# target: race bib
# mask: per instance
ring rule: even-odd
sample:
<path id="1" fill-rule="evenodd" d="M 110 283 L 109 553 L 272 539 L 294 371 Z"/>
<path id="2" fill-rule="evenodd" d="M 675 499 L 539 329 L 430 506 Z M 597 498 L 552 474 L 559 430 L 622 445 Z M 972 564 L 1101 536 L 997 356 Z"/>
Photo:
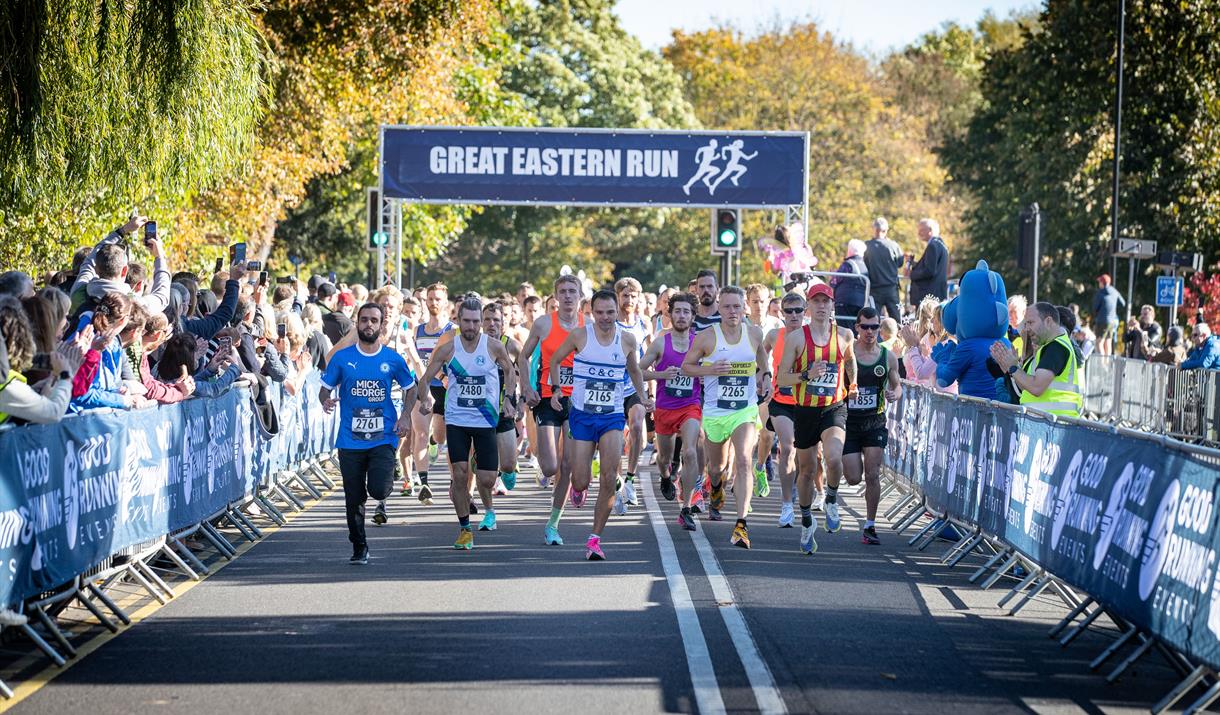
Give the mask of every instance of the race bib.
<path id="1" fill-rule="evenodd" d="M 354 439 L 362 441 L 370 441 L 383 438 L 385 434 L 383 412 L 382 408 L 354 408 L 350 430 Z"/>
<path id="2" fill-rule="evenodd" d="M 749 405 L 751 397 L 748 393 L 750 378 L 746 376 L 719 376 L 718 381 L 719 390 L 716 405 L 718 409 L 733 411 L 743 409 Z"/>
<path id="3" fill-rule="evenodd" d="M 876 411 L 879 404 L 879 388 L 873 387 L 860 387 L 855 398 L 849 399 L 848 406 L 849 410 L 860 411 L 870 410 Z"/>
<path id="4" fill-rule="evenodd" d="M 839 367 L 837 363 L 829 363 L 825 372 L 819 377 L 810 379 L 807 384 L 807 390 L 818 397 L 832 397 L 835 393 L 838 383 Z"/>
<path id="5" fill-rule="evenodd" d="M 676 377 L 665 380 L 665 394 L 673 398 L 688 398 L 693 396 L 694 392 L 694 377 L 680 374 Z"/>
<path id="6" fill-rule="evenodd" d="M 608 380 L 586 380 L 585 385 L 585 394 L 584 411 L 596 414 L 609 414 L 615 412 L 616 383 Z"/>
<path id="7" fill-rule="evenodd" d="M 416 339 L 416 345 L 417 351 L 424 360 L 427 360 L 439 341 L 439 336 L 421 336 Z"/>
<path id="8" fill-rule="evenodd" d="M 561 388 L 571 388 L 574 384 L 573 367 L 561 365 L 559 369 L 559 384 Z"/>
<path id="9" fill-rule="evenodd" d="M 458 407 L 471 408 L 478 408 L 487 400 L 486 387 L 486 376 L 481 375 L 477 376 L 454 376 L 450 381 L 449 390 L 456 390 L 456 399 Z"/>

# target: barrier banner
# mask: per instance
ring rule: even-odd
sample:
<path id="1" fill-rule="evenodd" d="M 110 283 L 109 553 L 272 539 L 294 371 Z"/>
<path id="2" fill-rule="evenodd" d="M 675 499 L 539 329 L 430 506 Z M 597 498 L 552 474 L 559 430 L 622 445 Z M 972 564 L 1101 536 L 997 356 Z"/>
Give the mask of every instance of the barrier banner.
<path id="1" fill-rule="evenodd" d="M 50 425 L 29 425 L 0 431 L 0 520 L 0 603 L 10 605 L 62 584 L 123 549 L 199 523 L 250 494 L 276 471 L 287 467 L 297 458 L 330 450 L 335 423 L 317 404 L 318 376 L 308 376 L 302 391 L 292 398 L 282 394 L 281 386 L 272 386 L 268 393 L 281 412 L 289 413 L 297 427 L 270 440 L 258 436 L 248 388 L 235 388 L 213 399 L 194 399 L 139 411 L 87 413 Z M 310 404 L 315 405 L 313 421 L 300 419 Z M 307 430 L 313 431 L 313 439 L 305 440 Z"/>
<path id="2" fill-rule="evenodd" d="M 1045 569 L 1181 651 L 1212 666 L 1220 668 L 1220 597 L 1217 551 L 1220 546 L 1216 508 L 1220 470 L 1192 455 L 1164 448 L 1158 441 L 1121 437 L 1102 427 L 1060 423 L 993 404 L 966 400 L 906 384 L 903 401 L 890 407 L 891 440 L 886 455 L 887 466 L 921 490 L 931 511 L 974 525 L 1013 547 Z"/>
<path id="3" fill-rule="evenodd" d="M 808 149 L 807 132 L 694 132 L 657 130 L 383 126 L 381 140 L 381 196 L 421 203 L 774 208 L 805 204 Z"/>

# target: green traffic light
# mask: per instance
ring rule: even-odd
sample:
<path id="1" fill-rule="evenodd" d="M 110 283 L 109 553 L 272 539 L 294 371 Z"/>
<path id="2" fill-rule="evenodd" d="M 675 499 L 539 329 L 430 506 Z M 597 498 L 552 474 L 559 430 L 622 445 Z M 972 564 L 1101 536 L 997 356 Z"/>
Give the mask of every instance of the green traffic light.
<path id="1" fill-rule="evenodd" d="M 736 233 L 731 230 L 727 229 L 720 232 L 719 237 L 719 241 L 722 246 L 733 246 L 736 242 Z"/>

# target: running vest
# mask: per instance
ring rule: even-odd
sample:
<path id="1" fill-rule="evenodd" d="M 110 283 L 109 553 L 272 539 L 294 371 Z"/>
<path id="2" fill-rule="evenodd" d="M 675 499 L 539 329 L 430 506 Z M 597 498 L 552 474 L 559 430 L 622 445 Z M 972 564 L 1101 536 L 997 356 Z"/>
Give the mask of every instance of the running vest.
<path id="1" fill-rule="evenodd" d="M 557 311 L 550 314 L 550 329 L 546 338 L 540 342 L 540 375 L 541 397 L 548 400 L 552 395 L 552 382 L 550 378 L 550 365 L 551 357 L 567 337 L 569 332 L 561 326 Z M 573 354 L 568 355 L 560 364 L 559 382 L 563 396 L 571 397 L 573 389 Z M 585 326 L 583 313 L 577 312 L 577 327 Z"/>
<path id="2" fill-rule="evenodd" d="M 642 358 L 645 352 L 645 339 L 648 335 L 647 323 L 644 319 L 637 316 L 637 320 L 635 325 L 629 325 L 616 321 L 616 324 L 625 332 L 631 333 L 636 338 L 637 348 L 637 358 Z M 624 372 L 624 396 L 629 397 L 635 394 L 635 388 L 629 377 Z"/>
<path id="3" fill-rule="evenodd" d="M 664 379 L 658 380 L 656 404 L 657 409 L 675 410 L 701 403 L 701 385 L 693 376 L 680 374 L 677 378 L 668 380 Z M 672 334 L 667 333 L 664 338 L 664 346 L 661 357 L 654 369 L 659 372 L 672 367 L 681 367 L 687 352 L 677 352 L 673 347 Z M 694 339 L 693 334 L 688 334 L 688 345 Z"/>
<path id="4" fill-rule="evenodd" d="M 614 335 L 610 345 L 603 345 L 598 342 L 594 325 L 586 325 L 586 346 L 575 353 L 573 369 L 574 382 L 571 397 L 572 406 L 586 413 L 602 415 L 624 415 L 624 378 L 627 362 L 621 344 L 622 329 L 616 325 Z"/>
<path id="5" fill-rule="evenodd" d="M 498 365 L 490 354 L 486 334 L 481 333 L 474 351 L 467 352 L 460 336 L 455 336 L 453 343 L 453 355 L 445 367 L 449 385 L 445 398 L 445 423 L 456 426 L 475 428 L 495 427 L 499 420 L 499 404 L 501 397 L 501 384 Z"/>
<path id="6" fill-rule="evenodd" d="M 1079 365 L 1074 347 L 1068 335 L 1060 334 L 1052 342 L 1039 347 L 1033 358 L 1027 363 L 1026 372 L 1031 375 L 1036 371 L 1043 349 L 1053 343 L 1060 343 L 1068 352 L 1069 358 L 1060 374 L 1056 375 L 1042 396 L 1037 396 L 1021 390 L 1020 403 L 1052 414 L 1077 417 L 1081 415 L 1083 410 L 1083 368 Z"/>
<path id="7" fill-rule="evenodd" d="M 28 382 L 22 374 L 10 369 L 8 376 L 4 378 L 2 384 L 0 384 L 0 391 L 2 391 L 9 386 L 12 382 L 17 381 L 24 383 Z M 6 423 L 10 416 L 6 413 L 0 411 L 0 424 Z"/>
<path id="8" fill-rule="evenodd" d="M 782 325 L 778 330 L 776 340 L 772 352 L 773 393 L 771 398 L 780 404 L 791 405 L 795 404 L 792 387 L 780 387 L 778 381 L 779 368 L 783 352 L 785 337 L 787 333 L 786 329 Z"/>
<path id="9" fill-rule="evenodd" d="M 832 320 L 829 344 L 821 347 L 814 342 L 810 326 L 806 325 L 802 328 L 804 345 L 797 357 L 794 367 L 795 372 L 800 373 L 806 370 L 813 362 L 822 361 L 829 363 L 826 371 L 821 377 L 797 384 L 795 391 L 796 404 L 803 406 L 827 407 L 843 401 L 847 394 L 847 387 L 843 382 L 843 367 L 844 357 L 839 343 L 838 328 Z"/>
<path id="10" fill-rule="evenodd" d="M 887 384 L 889 374 L 888 359 L 889 351 L 884 345 L 880 345 L 879 356 L 876 362 L 867 365 L 860 363 L 857 359 L 857 397 L 848 401 L 848 408 L 849 416 L 858 416 L 884 414 L 886 405 L 884 390 Z"/>
<path id="11" fill-rule="evenodd" d="M 720 323 L 716 323 L 711 326 L 716 338 L 716 349 L 701 362 L 706 366 L 722 360 L 730 362 L 733 373 L 727 376 L 702 377 L 702 387 L 704 395 L 704 415 L 708 417 L 725 416 L 741 410 L 756 402 L 756 389 L 757 355 L 755 346 L 751 344 L 747 327 L 744 323 L 740 326 L 741 336 L 736 344 L 728 344 Z"/>
<path id="12" fill-rule="evenodd" d="M 421 360 L 426 368 L 432 354 L 441 337 L 455 327 L 451 321 L 447 321 L 436 334 L 426 332 L 426 322 L 422 323 L 416 327 L 415 336 L 416 348 Z M 444 384 L 439 376 L 432 380 L 431 385 L 441 388 Z"/>
<path id="13" fill-rule="evenodd" d="M 497 374 L 499 378 L 500 384 L 504 386 L 499 404 L 500 406 L 499 413 L 503 414 L 503 410 L 505 403 L 514 399 L 517 392 L 516 381 L 506 378 L 502 368 L 497 367 Z M 506 352 L 508 352 L 508 346 L 509 336 L 505 334 L 501 336 L 499 340 L 504 347 Z"/>

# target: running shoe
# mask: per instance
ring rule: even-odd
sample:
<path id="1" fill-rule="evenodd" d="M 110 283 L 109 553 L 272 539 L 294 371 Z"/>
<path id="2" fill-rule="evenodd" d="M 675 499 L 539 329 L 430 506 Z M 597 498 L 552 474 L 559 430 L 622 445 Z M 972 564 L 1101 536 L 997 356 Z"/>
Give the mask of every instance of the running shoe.
<path id="1" fill-rule="evenodd" d="M 538 486 L 542 489 L 550 489 L 550 481 L 548 477 L 539 469 L 536 475 L 536 479 Z"/>
<path id="2" fill-rule="evenodd" d="M 418 496 L 419 501 L 424 505 L 429 506 L 433 504 L 433 495 L 429 485 L 427 484 L 421 484 Z"/>
<path id="3" fill-rule="evenodd" d="M 507 491 L 511 491 L 515 488 L 517 479 L 517 471 L 502 473 L 500 483 L 504 486 Z"/>
<path id="4" fill-rule="evenodd" d="M 606 559 L 605 555 L 600 544 L 600 537 L 594 536 L 590 536 L 586 543 L 586 559 L 592 561 L 601 561 Z"/>
<path id="5" fill-rule="evenodd" d="M 503 496 L 507 494 L 507 489 L 501 477 L 498 476 L 495 483 L 493 487 L 493 494 L 497 496 Z"/>
<path id="6" fill-rule="evenodd" d="M 612 510 L 612 513 L 616 515 L 625 515 L 627 512 L 627 504 L 623 496 L 623 491 L 619 490 L 616 494 Z"/>
<path id="7" fill-rule="evenodd" d="M 414 495 L 414 486 L 411 480 L 404 478 L 402 487 L 400 491 L 400 495 L 408 497 Z"/>
<path id="8" fill-rule="evenodd" d="M 666 476 L 662 476 L 660 484 L 660 490 L 664 498 L 669 501 L 673 501 L 676 496 L 676 489 L 672 478 Z"/>
<path id="9" fill-rule="evenodd" d="M 437 459 L 439 452 L 439 445 L 429 439 L 429 443 L 427 451 L 427 458 L 429 463 L 433 462 Z"/>
<path id="10" fill-rule="evenodd" d="M 472 550 L 474 546 L 474 541 L 472 532 L 468 527 L 464 527 L 459 530 L 459 535 L 454 545 L 454 549 L 459 550 Z"/>
<path id="11" fill-rule="evenodd" d="M 812 506 L 812 511 L 824 511 L 825 505 L 825 493 L 820 491 L 815 492 L 814 499 Z"/>
<path id="12" fill-rule="evenodd" d="M 493 531 L 497 529 L 496 520 L 496 516 L 494 510 L 488 510 L 484 515 L 479 526 L 479 531 Z"/>
<path id="13" fill-rule="evenodd" d="M 562 546 L 564 542 L 561 537 L 557 528 L 548 525 L 544 527 L 544 543 L 549 546 Z"/>
<path id="14" fill-rule="evenodd" d="M 684 529 L 690 531 L 696 531 L 696 524 L 691 512 L 687 510 L 682 510 L 678 517 L 678 524 Z"/>
<path id="15" fill-rule="evenodd" d="M 386 511 L 386 505 L 384 501 L 378 502 L 378 503 L 373 516 L 373 523 L 379 526 L 386 524 L 388 520 L 388 517 Z"/>
<path id="16" fill-rule="evenodd" d="M 719 509 L 713 507 L 709 507 L 708 514 L 708 519 L 711 521 L 722 521 L 723 519 L 722 515 Z"/>
<path id="17" fill-rule="evenodd" d="M 811 555 L 818 550 L 818 545 L 815 537 L 815 533 L 817 529 L 817 520 L 815 519 L 810 527 L 802 527 L 800 542 L 800 548 L 801 552 L 807 555 Z"/>
<path id="18" fill-rule="evenodd" d="M 588 491 L 587 489 L 578 491 L 573 487 L 570 487 L 569 494 L 570 501 L 575 508 L 582 508 L 586 502 Z"/>
<path id="19" fill-rule="evenodd" d="M 367 546 L 363 545 L 354 545 L 353 550 L 353 554 L 349 561 L 350 565 L 368 565 L 369 553 Z"/>
<path id="20" fill-rule="evenodd" d="M 721 484 L 716 486 L 712 489 L 710 494 L 709 505 L 713 511 L 718 511 L 723 508 L 725 497 L 724 485 L 723 482 Z"/>
<path id="21" fill-rule="evenodd" d="M 770 489 L 770 485 L 768 481 L 765 468 L 755 468 L 754 495 L 761 498 L 769 497 Z"/>
<path id="22" fill-rule="evenodd" d="M 878 545 L 881 543 L 876 532 L 875 527 L 867 527 L 862 530 L 861 538 L 861 542 L 868 545 Z"/>
<path id="23" fill-rule="evenodd" d="M 730 543 L 742 548 L 750 549 L 750 541 L 747 527 L 743 524 L 738 523 L 734 527 L 730 541 Z"/>
<path id="24" fill-rule="evenodd" d="M 765 468 L 766 478 L 768 482 L 772 481 L 775 477 L 775 460 L 770 456 L 768 456 L 764 466 Z"/>
<path id="25" fill-rule="evenodd" d="M 624 496 L 625 500 L 628 505 L 635 506 L 639 505 L 634 479 L 629 479 L 624 482 L 622 492 Z"/>
<path id="26" fill-rule="evenodd" d="M 837 503 L 827 503 L 825 506 L 826 522 L 826 530 L 830 533 L 835 533 L 839 531 L 841 527 L 841 522 L 838 505 Z"/>
<path id="27" fill-rule="evenodd" d="M 790 502 L 784 502 L 781 507 L 781 512 L 779 518 L 778 524 L 780 528 L 793 528 L 794 520 L 794 508 Z"/>
<path id="28" fill-rule="evenodd" d="M 470 504 L 469 511 L 470 515 L 478 515 L 479 511 L 474 499 L 473 496 L 470 499 Z"/>

